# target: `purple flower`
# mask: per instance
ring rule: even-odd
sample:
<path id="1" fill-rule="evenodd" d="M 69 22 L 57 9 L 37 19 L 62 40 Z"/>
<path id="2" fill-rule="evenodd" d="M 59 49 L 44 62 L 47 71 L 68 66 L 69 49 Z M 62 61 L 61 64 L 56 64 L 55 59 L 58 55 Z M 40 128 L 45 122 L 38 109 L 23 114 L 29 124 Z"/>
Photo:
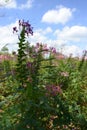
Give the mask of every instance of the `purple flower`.
<path id="1" fill-rule="evenodd" d="M 17 27 L 13 27 L 13 33 L 16 32 L 18 32 Z"/>
<path id="2" fill-rule="evenodd" d="M 46 88 L 47 92 L 46 95 L 55 96 L 58 94 L 61 94 L 62 92 L 61 88 L 59 87 L 61 86 L 51 85 L 47 85 Z"/>
<path id="3" fill-rule="evenodd" d="M 30 68 L 32 67 L 32 62 L 27 62 L 27 67 Z"/>
<path id="4" fill-rule="evenodd" d="M 33 29 L 30 24 L 29 21 L 25 22 L 24 20 L 19 20 L 19 30 L 20 28 L 24 29 L 26 35 L 28 36 L 30 35 L 28 34 L 33 35 Z M 17 27 L 13 27 L 13 33 L 15 32 L 19 32 L 18 31 Z"/>
<path id="5" fill-rule="evenodd" d="M 19 26 L 23 25 L 22 24 L 20 19 L 19 22 Z"/>
<path id="6" fill-rule="evenodd" d="M 35 50 L 36 54 L 37 53 L 40 51 L 42 51 L 42 52 L 43 57 L 45 53 L 46 55 L 49 51 L 49 49 L 48 49 L 46 44 L 36 43 Z"/>
<path id="7" fill-rule="evenodd" d="M 56 49 L 54 47 L 50 47 L 50 51 L 55 54 L 56 53 Z"/>

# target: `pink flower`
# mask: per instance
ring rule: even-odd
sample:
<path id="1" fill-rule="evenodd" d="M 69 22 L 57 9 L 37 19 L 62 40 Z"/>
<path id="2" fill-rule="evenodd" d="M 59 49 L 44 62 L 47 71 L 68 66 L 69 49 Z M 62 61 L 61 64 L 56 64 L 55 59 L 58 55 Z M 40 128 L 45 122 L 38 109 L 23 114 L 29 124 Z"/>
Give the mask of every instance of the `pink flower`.
<path id="1" fill-rule="evenodd" d="M 9 55 L 0 55 L 0 60 L 1 62 L 5 60 L 10 60 L 12 57 Z"/>
<path id="2" fill-rule="evenodd" d="M 61 90 L 60 86 L 51 85 L 47 85 L 46 88 L 47 92 L 46 95 L 56 96 L 57 95 L 62 93 L 62 88 Z"/>
<path id="3" fill-rule="evenodd" d="M 30 68 L 32 67 L 32 62 L 27 62 L 27 67 Z"/>
<path id="4" fill-rule="evenodd" d="M 35 51 L 37 54 L 40 50 L 43 55 L 48 53 L 49 49 L 48 49 L 46 44 L 36 43 L 35 50 Z"/>
<path id="5" fill-rule="evenodd" d="M 56 49 L 54 47 L 50 47 L 50 51 L 55 54 L 56 54 Z"/>

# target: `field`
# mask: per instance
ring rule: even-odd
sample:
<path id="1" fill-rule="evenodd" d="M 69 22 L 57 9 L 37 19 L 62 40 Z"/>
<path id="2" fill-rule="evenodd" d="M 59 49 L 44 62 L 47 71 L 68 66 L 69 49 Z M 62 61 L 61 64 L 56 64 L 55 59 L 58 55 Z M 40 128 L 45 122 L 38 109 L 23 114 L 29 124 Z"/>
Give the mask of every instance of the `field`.
<path id="1" fill-rule="evenodd" d="M 18 52 L 14 51 L 11 55 L 9 52 L 1 52 L 0 59 L 0 130 L 56 130 L 87 130 L 87 59 L 86 61 L 87 52 L 84 51 L 82 58 L 76 57 L 76 58 L 71 56 L 67 57 L 56 51 L 56 49 L 52 47 L 48 48 L 46 44 L 38 43 L 34 46 L 30 44 L 30 43 L 26 41 L 26 36 L 33 35 L 32 28 L 30 24 L 24 21 L 19 21 L 19 25 L 22 29 L 19 36 L 18 48 Z M 14 32 L 19 32 L 15 26 L 13 29 Z"/>

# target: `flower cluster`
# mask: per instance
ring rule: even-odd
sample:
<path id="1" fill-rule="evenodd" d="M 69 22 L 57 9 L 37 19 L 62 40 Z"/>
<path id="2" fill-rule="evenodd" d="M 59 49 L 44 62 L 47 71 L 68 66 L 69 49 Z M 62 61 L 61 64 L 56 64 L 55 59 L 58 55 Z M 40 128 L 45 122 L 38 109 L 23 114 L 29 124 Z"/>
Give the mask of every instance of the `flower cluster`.
<path id="1" fill-rule="evenodd" d="M 36 44 L 35 48 L 36 52 L 40 51 L 41 48 L 42 50 L 42 51 L 46 52 L 50 51 L 49 50 L 47 46 L 47 44 L 37 43 Z"/>
<path id="2" fill-rule="evenodd" d="M 36 43 L 36 45 L 31 47 L 29 50 L 29 53 L 30 57 L 34 58 L 35 60 L 36 56 L 37 58 L 39 54 L 40 55 L 41 53 L 42 57 L 45 57 L 46 53 L 47 55 L 49 51 L 49 49 L 46 44 L 38 43 Z"/>
<path id="3" fill-rule="evenodd" d="M 11 60 L 13 58 L 9 55 L 0 55 L 0 62 L 4 61 L 5 60 Z"/>
<path id="4" fill-rule="evenodd" d="M 43 56 L 46 56 L 50 54 L 51 51 L 52 54 L 56 54 L 56 49 L 53 47 L 48 47 L 47 44 L 37 43 L 36 42 L 36 46 L 34 48 L 35 53 L 37 53 L 41 52 Z"/>
<path id="5" fill-rule="evenodd" d="M 49 96 L 49 95 L 52 96 L 56 96 L 58 94 L 62 94 L 62 88 L 61 90 L 60 86 L 51 85 L 47 85 L 46 88 L 46 92 L 47 90 L 46 95 Z"/>
<path id="6" fill-rule="evenodd" d="M 55 54 L 56 54 L 56 49 L 54 47 L 50 47 L 50 51 Z"/>
<path id="7" fill-rule="evenodd" d="M 19 20 L 19 29 L 22 28 L 24 28 L 25 32 L 25 35 L 26 33 L 28 37 L 29 34 L 33 35 L 33 29 L 29 23 L 29 21 L 25 22 L 24 20 Z M 13 33 L 15 32 L 19 32 L 18 31 L 17 27 L 13 27 Z"/>

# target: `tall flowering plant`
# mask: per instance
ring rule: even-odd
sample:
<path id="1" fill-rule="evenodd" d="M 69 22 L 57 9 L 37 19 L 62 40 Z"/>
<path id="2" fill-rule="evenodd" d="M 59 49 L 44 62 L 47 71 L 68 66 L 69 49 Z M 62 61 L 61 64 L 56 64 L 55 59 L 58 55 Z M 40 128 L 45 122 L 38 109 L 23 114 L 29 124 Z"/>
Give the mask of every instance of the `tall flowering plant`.
<path id="1" fill-rule="evenodd" d="M 31 36 L 29 35 L 33 35 L 33 30 L 29 22 L 28 21 L 26 22 L 23 20 L 19 20 L 19 28 L 15 27 L 13 27 L 13 33 L 15 33 L 15 31 L 18 35 L 19 42 L 18 43 L 18 54 L 17 58 L 16 71 L 16 75 L 18 83 L 18 89 L 19 95 L 20 99 L 19 97 L 20 102 L 19 100 L 20 104 L 20 108 L 22 116 L 21 118 L 24 117 L 24 114 L 26 107 L 27 109 L 26 105 L 28 100 L 31 96 L 32 95 L 32 91 L 31 88 L 32 90 L 31 82 L 29 80 L 29 71 L 27 67 L 27 55 L 25 49 L 26 51 L 26 37 Z"/>
<path id="2" fill-rule="evenodd" d="M 25 52 L 26 46 L 25 41 L 26 43 L 26 36 L 33 35 L 33 31 L 31 26 L 28 21 L 26 22 L 23 20 L 19 20 L 19 30 L 18 29 L 17 27 L 13 27 L 13 32 L 19 33 L 17 32 L 19 31 L 20 33 L 18 35 L 19 40 L 18 45 L 19 49 L 18 50 L 18 55 L 17 70 L 17 74 L 19 82 L 20 87 L 22 87 L 26 86 L 27 76 L 28 76 L 27 72 L 27 68 L 26 64 L 27 60 L 27 56 Z"/>

